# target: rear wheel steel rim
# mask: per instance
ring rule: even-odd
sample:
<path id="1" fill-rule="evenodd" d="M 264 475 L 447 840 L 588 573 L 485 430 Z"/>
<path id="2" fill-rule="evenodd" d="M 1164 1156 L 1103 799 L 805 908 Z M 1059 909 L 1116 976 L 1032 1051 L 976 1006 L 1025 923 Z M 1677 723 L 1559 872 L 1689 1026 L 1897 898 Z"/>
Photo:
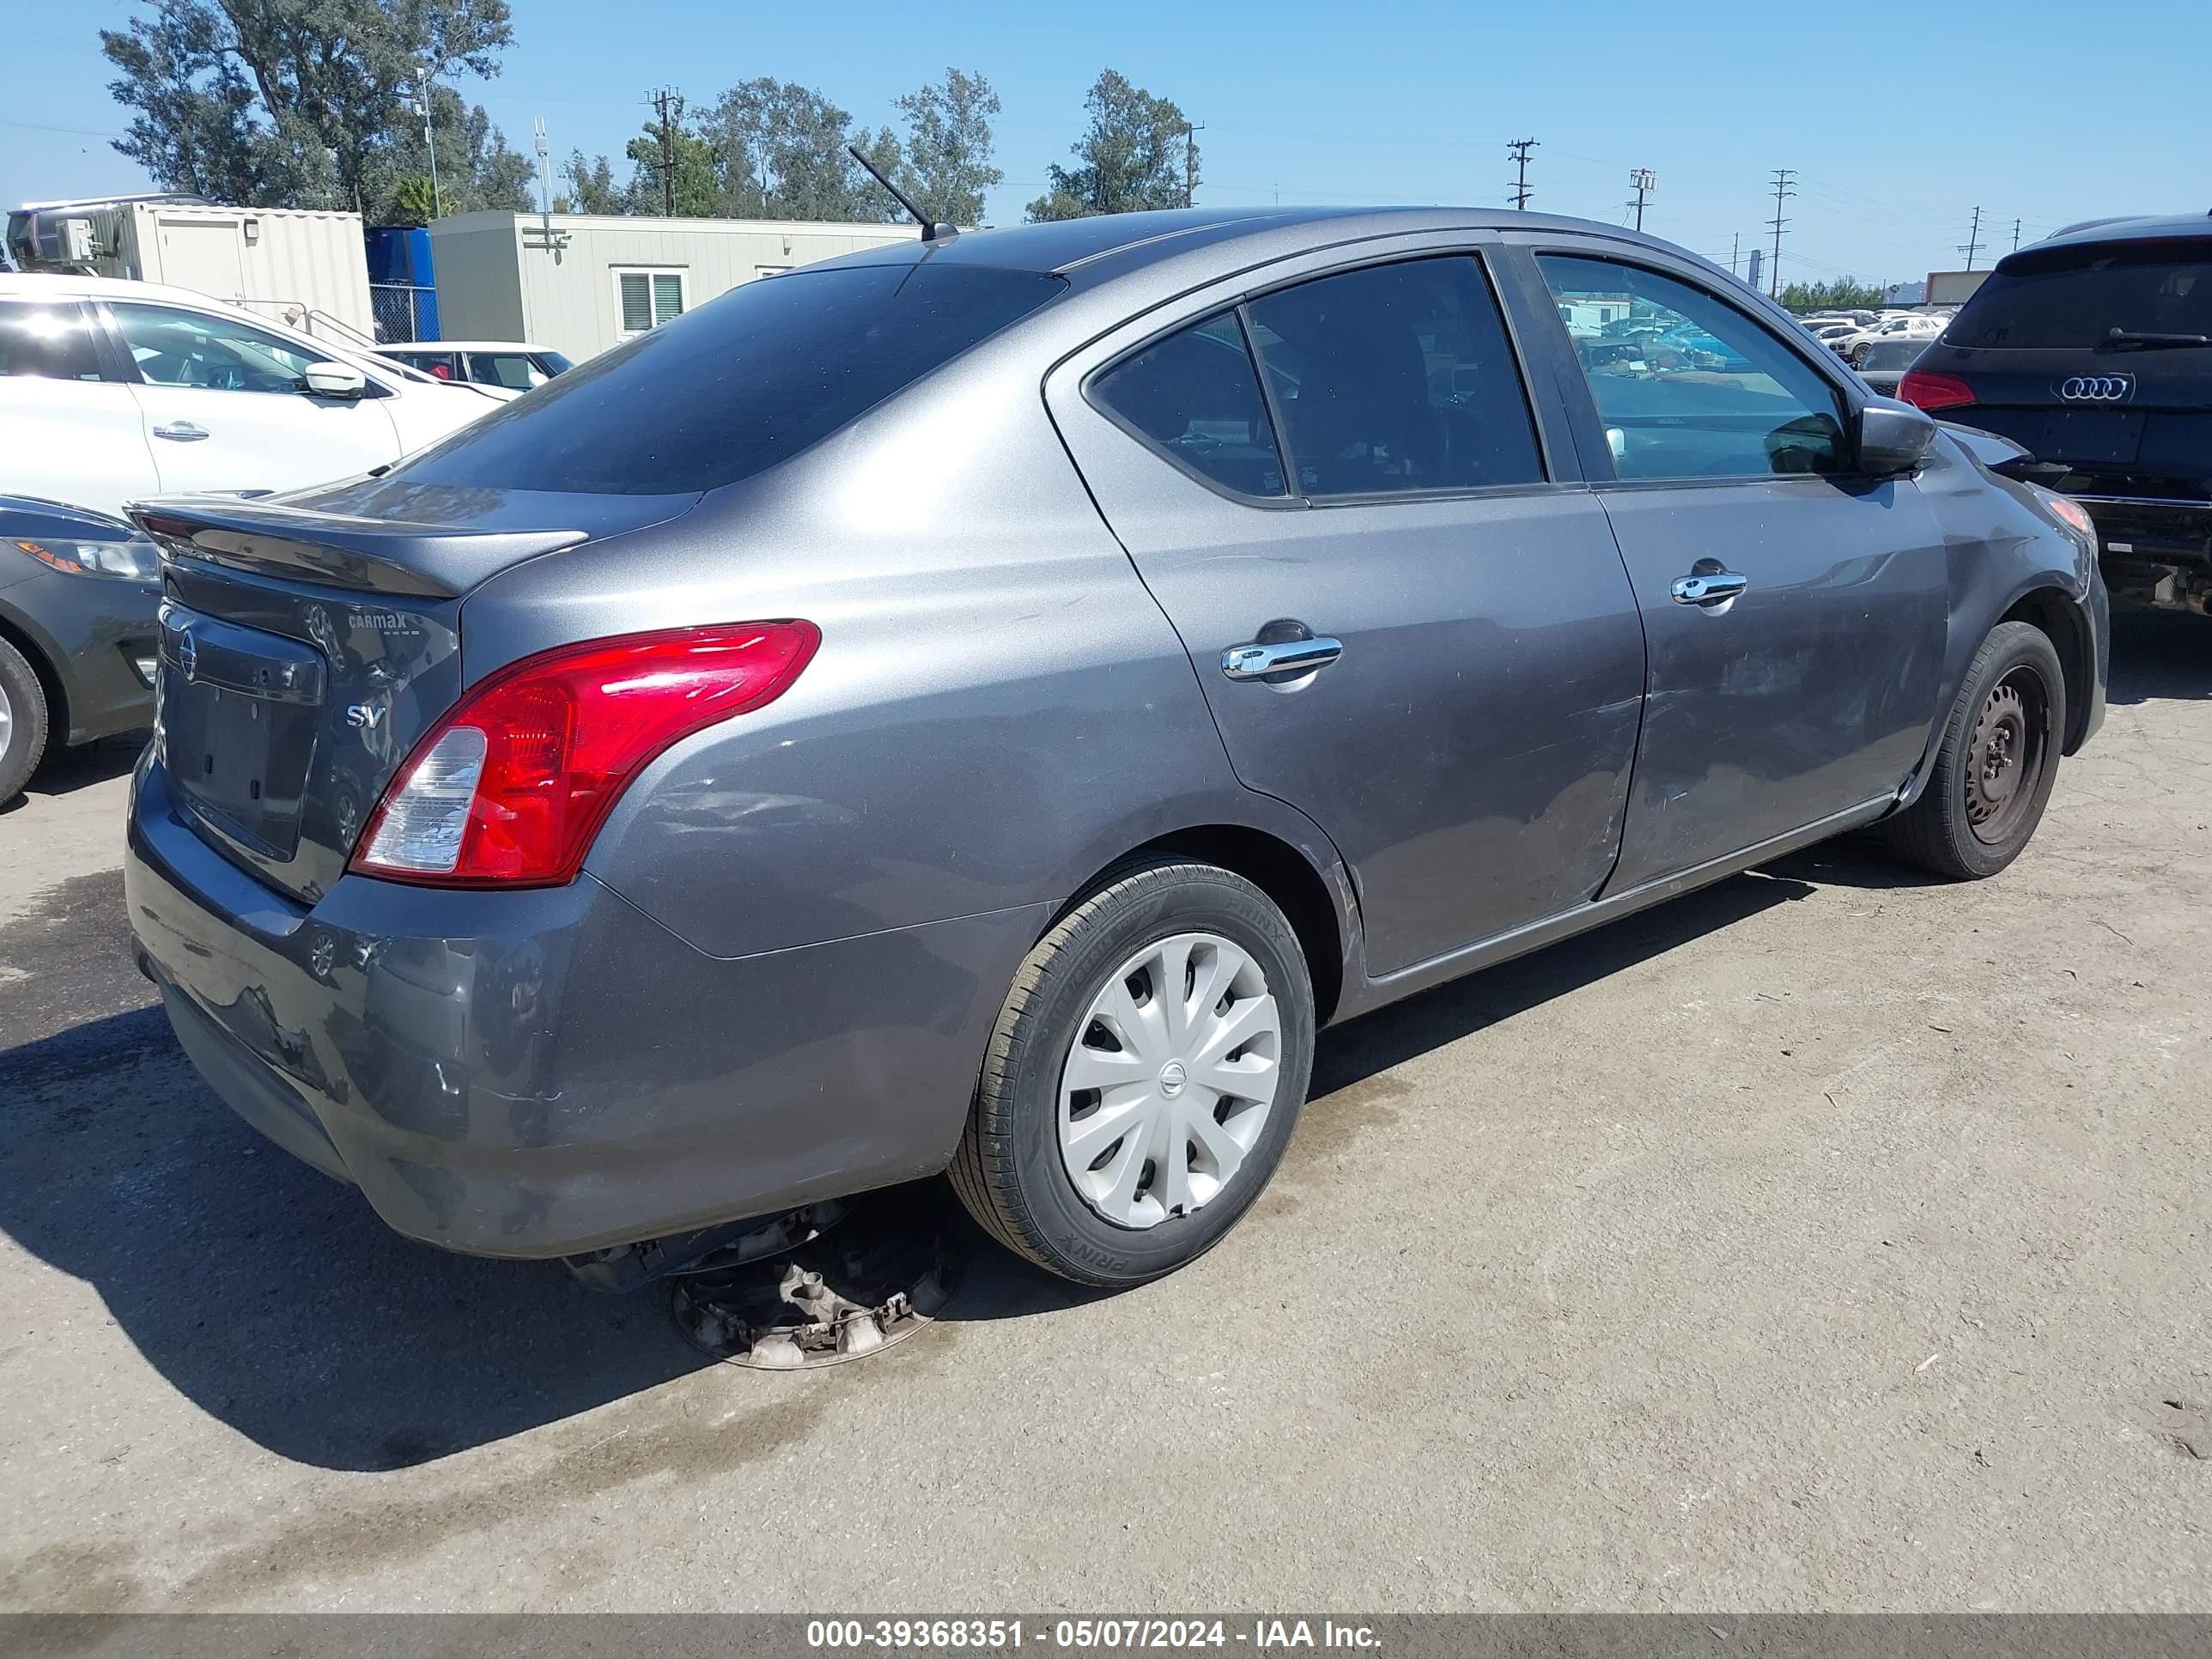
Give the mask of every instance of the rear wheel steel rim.
<path id="1" fill-rule="evenodd" d="M 1093 999 L 1063 1063 L 1057 1102 L 1058 1140 L 1063 1167 L 1079 1196 L 1092 1211 L 1117 1226 L 1142 1231 L 1203 1207 L 1233 1185 L 1265 1127 L 1273 1106 L 1282 1058 L 1281 1017 L 1262 969 L 1245 950 L 1218 934 L 1187 932 L 1150 943 L 1127 957 Z"/>
<path id="2" fill-rule="evenodd" d="M 1967 822 L 1976 839 L 1985 845 L 2001 846 L 2011 840 L 2033 808 L 2047 759 L 2049 693 L 2039 672 L 2024 664 L 2004 676 L 1990 691 L 1978 716 L 1969 748 L 1965 788 Z"/>

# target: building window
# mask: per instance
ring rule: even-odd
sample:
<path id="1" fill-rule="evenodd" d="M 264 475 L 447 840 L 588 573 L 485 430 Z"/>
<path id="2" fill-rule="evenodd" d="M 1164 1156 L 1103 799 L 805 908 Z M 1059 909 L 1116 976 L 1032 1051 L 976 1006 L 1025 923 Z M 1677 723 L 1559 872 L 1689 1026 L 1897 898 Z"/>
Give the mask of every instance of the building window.
<path id="1" fill-rule="evenodd" d="M 679 270 L 617 269 L 613 273 L 617 331 L 623 338 L 639 334 L 673 319 L 686 309 L 688 299 L 685 271 Z"/>

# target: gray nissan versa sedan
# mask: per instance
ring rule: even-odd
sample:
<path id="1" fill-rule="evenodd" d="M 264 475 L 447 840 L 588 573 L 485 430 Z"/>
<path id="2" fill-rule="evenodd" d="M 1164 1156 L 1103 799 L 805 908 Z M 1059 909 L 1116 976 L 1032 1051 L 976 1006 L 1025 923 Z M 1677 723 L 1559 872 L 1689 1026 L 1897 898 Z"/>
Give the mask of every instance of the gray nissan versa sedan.
<path id="1" fill-rule="evenodd" d="M 1693 256 L 1613 228 L 1506 211 L 1271 210 L 1101 217 L 884 246 L 742 287 L 564 375 L 386 472 L 270 501 L 167 500 L 135 512 L 164 550 L 158 737 L 135 778 L 126 890 L 141 957 L 192 1061 L 237 1111 L 417 1238 L 483 1255 L 568 1258 L 602 1284 L 684 1268 L 748 1224 L 939 1170 L 1004 1243 L 1071 1279 L 1124 1286 L 1190 1261 L 1248 1211 L 1282 1158 L 1306 1091 L 1316 1030 L 1841 832 L 1880 823 L 1903 857 L 1959 878 L 2002 870 L 2035 830 L 2059 764 L 2101 721 L 2108 620 L 2091 537 L 2070 501 L 1986 471 L 1971 439 L 1868 392 L 1775 307 Z M 1695 361 L 1578 355 L 1571 319 L 1603 303 L 1721 343 Z"/>

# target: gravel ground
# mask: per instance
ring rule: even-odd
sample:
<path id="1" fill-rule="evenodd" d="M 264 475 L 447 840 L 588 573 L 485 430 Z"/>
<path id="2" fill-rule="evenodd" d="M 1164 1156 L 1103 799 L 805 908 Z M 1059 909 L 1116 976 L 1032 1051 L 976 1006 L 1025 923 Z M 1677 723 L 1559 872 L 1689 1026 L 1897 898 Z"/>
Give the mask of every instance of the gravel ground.
<path id="1" fill-rule="evenodd" d="M 259 1141 L 195 1080 L 127 960 L 117 855 L 128 744 L 70 758 L 0 823 L 0 1608 L 1120 1611 L 1246 1608 L 2212 1610 L 2212 1146 L 2205 1133 L 2212 950 L 2212 622 L 2124 617 L 2106 729 L 2063 774 L 2039 840 L 2006 877 L 1972 886 L 1922 885 L 1852 843 L 1822 848 L 1325 1036 L 1313 1100 L 1277 1185 L 1242 1229 L 1195 1267 L 1132 1294 L 1090 1297 L 989 1253 L 978 1241 L 949 1316 L 884 1356 L 824 1372 L 779 1377 L 708 1363 L 675 1334 L 664 1296 L 594 1297 L 551 1269 L 451 1258 L 389 1235 L 354 1195 Z"/>

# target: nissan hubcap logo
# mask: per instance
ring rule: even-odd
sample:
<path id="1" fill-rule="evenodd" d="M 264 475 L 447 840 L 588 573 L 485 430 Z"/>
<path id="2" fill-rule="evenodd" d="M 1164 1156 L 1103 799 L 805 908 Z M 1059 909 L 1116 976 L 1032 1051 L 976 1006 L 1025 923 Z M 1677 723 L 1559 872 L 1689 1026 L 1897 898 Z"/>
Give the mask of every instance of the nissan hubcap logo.
<path id="1" fill-rule="evenodd" d="M 197 647 L 195 639 L 187 629 L 179 634 L 177 648 L 178 665 L 185 680 L 188 684 L 195 680 L 197 670 Z"/>
<path id="2" fill-rule="evenodd" d="M 1188 1084 L 1188 1073 L 1183 1062 L 1170 1060 L 1159 1073 L 1159 1084 L 1162 1093 L 1171 1097 L 1179 1095 Z"/>
<path id="3" fill-rule="evenodd" d="M 2124 375 L 2108 376 L 2078 376 L 2067 379 L 2058 387 L 2059 397 L 2068 401 L 2121 401 L 2127 398 L 2131 389 L 2131 378 Z"/>

